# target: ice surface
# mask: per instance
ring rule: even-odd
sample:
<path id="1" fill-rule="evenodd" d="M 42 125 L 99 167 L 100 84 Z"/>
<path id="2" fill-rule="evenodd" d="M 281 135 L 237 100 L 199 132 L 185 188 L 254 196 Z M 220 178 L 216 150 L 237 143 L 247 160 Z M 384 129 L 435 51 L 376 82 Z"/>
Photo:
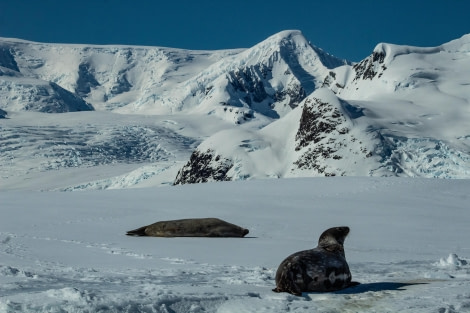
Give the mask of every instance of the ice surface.
<path id="1" fill-rule="evenodd" d="M 333 177 L 201 184 L 175 187 L 75 192 L 36 192 L 18 191 L 0 192 L 0 312 L 292 312 L 467 312 L 470 304 L 470 248 L 467 235 L 470 218 L 468 208 L 470 181 L 397 178 L 349 178 Z M 294 252 L 316 246 L 318 237 L 327 227 L 347 224 L 352 230 L 345 243 L 345 253 L 354 279 L 362 285 L 332 293 L 305 293 L 300 297 L 272 292 L 276 268 L 284 258 Z M 227 238 L 141 238 L 125 236 L 126 231 L 159 220 L 209 216 L 218 217 L 250 229 L 249 237 L 241 239 Z"/>

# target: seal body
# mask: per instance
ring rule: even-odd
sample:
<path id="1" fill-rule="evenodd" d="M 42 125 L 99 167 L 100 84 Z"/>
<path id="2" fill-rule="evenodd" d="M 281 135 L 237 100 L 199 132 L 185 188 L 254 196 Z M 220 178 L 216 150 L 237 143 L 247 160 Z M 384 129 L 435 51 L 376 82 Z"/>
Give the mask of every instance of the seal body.
<path id="1" fill-rule="evenodd" d="M 331 228 L 325 231 L 320 237 L 318 246 L 314 249 L 302 251 L 292 254 L 282 261 L 278 268 L 276 275 L 276 288 L 272 291 L 279 292 L 287 292 L 299 296 L 304 292 L 323 292 L 340 290 L 356 284 L 351 282 L 351 274 L 347 263 L 345 257 L 343 245 L 345 238 L 349 232 L 349 228 L 344 226 Z"/>
<path id="2" fill-rule="evenodd" d="M 127 235 L 134 236 L 172 237 L 243 237 L 249 233 L 248 229 L 232 224 L 217 218 L 192 218 L 190 219 L 183 219 L 177 220 L 161 221 L 127 232 Z"/>

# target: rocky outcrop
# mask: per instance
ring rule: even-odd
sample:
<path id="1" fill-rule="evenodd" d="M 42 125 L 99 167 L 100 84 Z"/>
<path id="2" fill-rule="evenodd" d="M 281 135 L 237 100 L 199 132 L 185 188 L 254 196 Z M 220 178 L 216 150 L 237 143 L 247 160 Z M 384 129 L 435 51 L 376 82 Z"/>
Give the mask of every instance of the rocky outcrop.
<path id="1" fill-rule="evenodd" d="M 355 71 L 355 76 L 354 80 L 358 80 L 360 79 L 365 80 L 367 79 L 372 80 L 376 75 L 379 79 L 387 68 L 384 63 L 385 57 L 385 52 L 379 51 L 381 52 L 374 51 L 372 55 L 360 62 L 354 65 L 353 68 Z"/>
<path id="2" fill-rule="evenodd" d="M 78 78 L 76 84 L 75 93 L 80 96 L 83 97 L 87 96 L 91 91 L 92 89 L 100 85 L 99 83 L 94 76 L 93 73 L 91 66 L 87 63 L 83 63 L 79 65 L 78 72 Z"/>
<path id="3" fill-rule="evenodd" d="M 1 47 L 0 45 L 0 67 L 4 67 L 17 72 L 21 72 L 20 71 L 14 57 L 10 48 L 6 47 Z"/>
<path id="4" fill-rule="evenodd" d="M 334 176 L 341 173 L 337 173 L 334 171 L 328 171 L 325 161 L 326 159 L 341 160 L 343 156 L 337 153 L 340 148 L 347 144 L 345 137 L 349 132 L 346 119 L 339 109 L 319 98 L 307 99 L 304 105 L 297 133 L 295 139 L 296 145 L 294 150 L 302 152 L 300 156 L 294 163 L 297 168 L 305 170 L 311 169 L 327 176 Z"/>
<path id="5" fill-rule="evenodd" d="M 231 180 L 227 173 L 233 167 L 233 162 L 216 154 L 214 150 L 208 150 L 204 152 L 197 150 L 192 153 L 192 154 L 187 164 L 181 169 L 180 169 L 174 182 L 174 185 L 201 183 L 212 181 L 227 181 Z"/>

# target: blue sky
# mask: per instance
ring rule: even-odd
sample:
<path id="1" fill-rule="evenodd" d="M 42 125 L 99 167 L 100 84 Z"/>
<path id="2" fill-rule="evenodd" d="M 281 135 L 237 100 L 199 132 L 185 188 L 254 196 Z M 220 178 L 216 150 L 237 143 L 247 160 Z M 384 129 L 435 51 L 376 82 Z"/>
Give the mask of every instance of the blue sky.
<path id="1" fill-rule="evenodd" d="M 405 0 L 320 1 L 312 0 L 263 1 L 257 0 L 173 0 L 169 1 L 147 0 L 0 0 L 0 37 L 11 37 L 43 42 L 68 43 L 141 45 L 162 46 L 190 49 L 206 49 L 247 48 L 282 30 L 298 29 L 315 45 L 336 56 L 357 62 L 369 55 L 377 43 L 382 42 L 420 46 L 435 46 L 459 37 L 470 32 L 470 0 L 431 0 L 427 1 Z"/>

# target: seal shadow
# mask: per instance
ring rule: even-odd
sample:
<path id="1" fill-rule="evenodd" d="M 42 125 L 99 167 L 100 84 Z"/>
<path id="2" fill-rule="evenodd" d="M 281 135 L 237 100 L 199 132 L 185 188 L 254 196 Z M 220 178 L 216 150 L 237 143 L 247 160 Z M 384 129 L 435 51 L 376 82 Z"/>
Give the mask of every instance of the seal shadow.
<path id="1" fill-rule="evenodd" d="M 341 290 L 330 292 L 336 294 L 345 294 L 343 295 L 352 294 L 359 294 L 368 292 L 395 291 L 405 291 L 407 286 L 428 284 L 424 282 L 410 282 L 406 283 L 394 282 L 383 282 L 367 283 L 363 284 L 356 282 L 352 282 L 352 286 Z M 319 294 L 324 292 L 303 292 L 301 296 L 307 299 L 310 300 L 312 299 L 307 295 L 314 294 Z"/>
<path id="2" fill-rule="evenodd" d="M 388 291 L 405 291 L 407 286 L 428 284 L 424 282 L 409 282 L 405 283 L 399 282 L 375 282 L 373 283 L 366 283 L 362 284 L 358 283 L 357 285 L 353 286 L 335 292 L 333 293 L 340 294 L 358 294 L 373 291 L 373 292 Z"/>

